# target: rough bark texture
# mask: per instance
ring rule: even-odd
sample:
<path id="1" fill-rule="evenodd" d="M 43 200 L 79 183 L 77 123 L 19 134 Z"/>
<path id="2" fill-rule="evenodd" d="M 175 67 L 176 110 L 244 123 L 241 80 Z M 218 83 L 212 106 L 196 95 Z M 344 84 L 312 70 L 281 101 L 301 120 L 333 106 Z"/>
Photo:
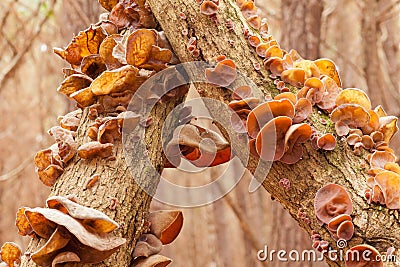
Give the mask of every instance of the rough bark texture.
<path id="1" fill-rule="evenodd" d="M 115 142 L 114 147 L 114 153 L 117 159 L 113 161 L 102 159 L 85 160 L 75 156 L 55 185 L 52 190 L 51 195 L 65 195 L 74 194 L 82 204 L 100 210 L 121 225 L 115 234 L 127 238 L 127 243 L 104 262 L 92 266 L 131 266 L 132 254 L 137 238 L 143 233 L 143 227 L 149 208 L 151 197 L 145 192 L 154 192 L 158 182 L 158 176 L 149 171 L 144 162 L 150 158 L 155 169 L 161 174 L 163 158 L 161 147 L 161 138 L 159 129 L 163 128 L 165 118 L 175 105 L 182 102 L 182 97 L 165 104 L 158 104 L 151 112 L 153 123 L 146 129 L 145 140 L 149 152 L 139 150 L 137 143 L 125 143 L 125 149 L 131 148 L 128 152 L 133 153 L 132 158 L 136 159 L 127 163 L 123 151 L 122 142 Z M 87 116 L 87 109 L 83 115 L 80 126 L 77 132 L 77 138 L 78 145 L 89 141 L 86 133 L 88 125 L 92 122 Z M 33 252 L 45 244 L 46 240 L 34 238 L 26 251 Z M 85 189 L 88 178 L 97 173 L 100 177 L 96 185 L 90 189 Z M 114 211 L 109 208 L 112 198 L 117 198 L 119 203 Z M 22 266 L 37 266 L 33 261 L 23 261 Z M 143 187 L 139 187 L 133 177 L 140 177 L 140 181 L 144 181 Z M 129 168 L 127 164 L 132 164 L 135 168 Z M 68 266 L 75 266 L 79 264 L 68 264 Z"/>
<path id="2" fill-rule="evenodd" d="M 272 194 L 299 223 L 309 234 L 313 230 L 319 232 L 335 249 L 336 245 L 326 228 L 319 226 L 316 222 L 314 212 L 313 202 L 316 191 L 326 183 L 336 183 L 345 187 L 353 200 L 354 210 L 353 215 L 356 232 L 348 246 L 352 246 L 366 242 L 376 247 L 379 251 L 384 252 L 389 246 L 400 247 L 400 227 L 398 211 L 390 211 L 384 207 L 376 205 L 367 205 L 364 196 L 368 164 L 365 160 L 365 154 L 361 157 L 355 156 L 343 140 L 339 140 L 337 148 L 331 152 L 316 151 L 307 144 L 305 145 L 303 159 L 295 165 L 287 165 L 277 162 L 273 166 L 263 184 L 266 190 Z M 234 60 L 239 71 L 254 81 L 266 95 L 277 93 L 265 70 L 255 71 L 253 67 L 253 62 L 262 63 L 261 59 L 247 43 L 242 34 L 242 27 L 247 25 L 236 4 L 231 0 L 220 1 L 217 25 L 199 12 L 199 6 L 195 0 L 168 0 L 160 2 L 156 0 L 147 0 L 167 36 L 174 50 L 182 62 L 197 60 L 211 61 L 217 56 L 222 54 Z M 189 29 L 190 36 L 196 36 L 198 40 L 197 45 L 201 50 L 200 58 L 195 59 L 186 51 L 187 37 L 179 34 L 185 28 Z M 221 89 L 205 86 L 202 91 L 204 96 L 215 98 L 226 103 L 230 101 L 230 93 Z M 310 123 L 318 130 L 322 132 L 334 132 L 331 122 L 325 126 L 321 124 L 322 117 L 329 119 L 324 115 L 320 115 L 315 111 L 310 118 Z M 297 212 L 302 207 L 311 220 L 311 224 L 306 224 L 297 217 Z M 292 185 L 290 190 L 286 191 L 277 185 L 282 177 L 288 178 Z M 230 32 L 224 24 L 227 18 L 233 19 L 235 27 L 234 32 Z M 253 157 L 248 164 L 249 171 L 254 172 L 257 162 Z M 329 266 L 344 266 L 344 262 L 329 262 Z M 187 20 L 183 21 L 178 15 L 180 11 L 186 13 Z M 223 117 L 220 111 L 210 109 L 211 114 Z M 229 44 L 228 40 L 233 41 L 234 45 Z M 237 145 L 232 142 L 233 148 Z"/>

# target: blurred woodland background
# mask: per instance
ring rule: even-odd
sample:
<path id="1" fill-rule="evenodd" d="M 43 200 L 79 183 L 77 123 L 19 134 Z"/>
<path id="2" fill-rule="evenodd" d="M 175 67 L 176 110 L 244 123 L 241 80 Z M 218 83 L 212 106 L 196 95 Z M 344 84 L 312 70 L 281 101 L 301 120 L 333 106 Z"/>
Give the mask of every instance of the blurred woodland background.
<path id="1" fill-rule="evenodd" d="M 33 157 L 37 151 L 49 146 L 52 142 L 47 130 L 56 123 L 57 116 L 62 115 L 74 109 L 73 104 L 55 90 L 63 79 L 62 68 L 67 66 L 52 51 L 52 47 L 63 47 L 69 43 L 73 35 L 95 23 L 103 11 L 96 0 L 1 0 L 0 5 L 0 217 L 0 244 L 6 241 L 14 241 L 25 247 L 29 240 L 18 236 L 14 223 L 16 210 L 21 206 L 43 206 L 49 191 L 39 180 L 34 170 Z M 326 57 L 333 59 L 339 68 L 343 87 L 356 87 L 367 91 L 374 105 L 381 104 L 389 114 L 400 116 L 400 0 L 324 0 L 260 0 L 255 2 L 262 13 L 268 20 L 270 31 L 284 49 L 296 49 L 304 58 L 311 59 Z M 162 253 L 174 260 L 173 266 L 289 266 L 326 266 L 322 263 L 259 263 L 255 254 L 266 245 L 271 249 L 311 249 L 311 241 L 292 218 L 261 188 L 253 194 L 247 193 L 250 176 L 246 174 L 236 188 L 223 198 L 210 205 L 197 208 L 184 209 L 185 222 L 183 231 L 172 245 L 165 247 Z M 197 175 L 176 175 L 176 170 L 170 170 L 164 174 L 172 180 L 179 176 L 179 184 L 192 185 L 199 179 L 205 184 L 224 171 L 224 167 L 214 167 Z M 154 208 L 170 208 L 161 203 L 153 201 Z M 228 171 L 241 171 L 242 167 L 238 164 Z M 399 148 L 400 140 L 398 136 L 392 147 Z"/>

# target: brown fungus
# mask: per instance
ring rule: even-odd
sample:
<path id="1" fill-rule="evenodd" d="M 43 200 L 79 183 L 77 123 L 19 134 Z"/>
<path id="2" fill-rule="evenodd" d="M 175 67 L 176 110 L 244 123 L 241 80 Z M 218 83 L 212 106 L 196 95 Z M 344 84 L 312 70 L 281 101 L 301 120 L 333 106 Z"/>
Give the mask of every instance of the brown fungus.
<path id="1" fill-rule="evenodd" d="M 67 214 L 76 219 L 79 219 L 83 226 L 90 230 L 94 232 L 104 233 L 108 233 L 118 228 L 118 224 L 111 219 L 103 213 L 99 211 L 92 208 L 85 207 L 72 201 L 65 197 L 59 196 L 53 196 L 46 199 L 46 204 L 48 208 L 55 209 Z"/>
<path id="2" fill-rule="evenodd" d="M 337 68 L 335 64 L 332 60 L 326 58 L 322 58 L 314 61 L 315 65 L 317 66 L 319 70 L 321 75 L 325 75 L 335 81 L 336 85 L 339 87 L 341 87 L 341 83 L 339 75 Z"/>
<path id="3" fill-rule="evenodd" d="M 16 267 L 20 265 L 21 259 L 22 254 L 21 249 L 16 243 L 11 242 L 7 242 L 2 245 L 2 246 L 0 250 L 0 255 L 3 262 L 7 263 L 7 267 Z"/>
<path id="4" fill-rule="evenodd" d="M 158 238 L 159 238 L 164 245 L 168 244 L 175 240 L 179 234 L 182 228 L 183 224 L 183 215 L 182 211 L 176 210 L 161 210 L 159 211 L 151 212 L 148 219 L 150 222 L 150 233 L 154 234 Z"/>
<path id="5" fill-rule="evenodd" d="M 210 16 L 215 15 L 218 13 L 218 5 L 214 3 L 215 2 L 208 0 L 204 0 L 206 1 L 203 1 L 200 7 L 200 12 L 204 15 Z"/>
<path id="6" fill-rule="evenodd" d="M 112 156 L 113 150 L 113 144 L 109 143 L 103 144 L 97 141 L 92 141 L 94 142 L 89 142 L 82 145 L 78 148 L 78 155 L 80 158 L 87 159 L 92 159 L 97 157 L 102 158 L 107 158 L 111 156 Z"/>
<path id="7" fill-rule="evenodd" d="M 30 209 L 26 208 L 25 214 L 29 221 L 36 220 L 36 217 L 43 217 L 50 221 L 58 227 L 58 229 L 66 229 L 67 233 L 72 237 L 64 249 L 67 251 L 75 252 L 81 260 L 82 263 L 97 263 L 107 258 L 126 242 L 126 240 L 122 238 L 116 237 L 111 234 L 99 233 L 88 231 L 79 221 L 60 211 L 55 209 L 39 208 Z M 53 252 L 52 255 L 56 256 Z"/>
<path id="8" fill-rule="evenodd" d="M 346 191 L 342 186 L 335 184 L 327 184 L 318 190 L 316 194 L 314 203 L 315 213 L 318 219 L 323 223 L 328 224 L 330 220 L 337 216 L 341 214 L 346 214 L 350 215 L 353 210 L 353 206 L 350 197 Z"/>
<path id="9" fill-rule="evenodd" d="M 256 138 L 259 131 L 266 123 L 274 117 L 285 116 L 290 118 L 294 118 L 295 112 L 294 107 L 290 100 L 286 99 L 280 100 L 273 100 L 263 103 L 259 105 L 250 112 L 247 118 L 247 130 L 250 137 Z"/>
<path id="10" fill-rule="evenodd" d="M 383 263 L 380 259 L 380 253 L 373 247 L 369 245 L 365 244 L 361 244 L 350 248 L 346 253 L 346 263 L 345 261 L 346 267 L 361 267 L 365 266 L 372 267 L 383 267 Z"/>
<path id="11" fill-rule="evenodd" d="M 390 171 L 383 171 L 375 176 L 375 181 L 381 190 L 383 194 L 386 206 L 390 209 L 400 209 L 400 175 L 394 172 Z"/>
<path id="12" fill-rule="evenodd" d="M 283 156 L 279 160 L 284 163 L 289 164 L 294 164 L 300 160 L 303 154 L 303 150 L 301 144 L 307 141 L 311 137 L 312 131 L 311 127 L 305 123 L 300 124 L 295 124 L 291 126 L 288 130 L 285 135 L 285 152 Z"/>
<path id="13" fill-rule="evenodd" d="M 300 98 L 295 104 L 295 115 L 293 119 L 293 123 L 298 123 L 303 121 L 309 117 L 312 112 L 312 104 L 308 99 L 304 98 Z"/>
<path id="14" fill-rule="evenodd" d="M 305 72 L 303 69 L 299 68 L 293 68 L 285 70 L 281 73 L 281 78 L 284 82 L 288 83 L 293 86 L 298 87 L 302 86 L 304 84 L 305 80 Z"/>
<path id="15" fill-rule="evenodd" d="M 233 83 L 236 78 L 236 66 L 234 62 L 229 59 L 225 59 L 219 62 L 218 62 L 215 68 L 207 68 L 205 71 L 205 76 L 207 80 L 211 83 L 219 86 L 226 87 Z"/>
<path id="16" fill-rule="evenodd" d="M 274 118 L 264 125 L 261 129 L 257 135 L 256 140 L 256 150 L 260 157 L 262 159 L 266 161 L 273 161 L 281 159 L 285 152 L 285 137 L 286 133 L 292 124 L 292 118 L 285 116 L 279 116 Z"/>
<path id="17" fill-rule="evenodd" d="M 52 267 L 55 267 L 64 265 L 66 263 L 76 262 L 80 262 L 80 260 L 79 256 L 72 252 L 61 252 L 55 257 L 54 258 L 52 262 Z"/>
<path id="18" fill-rule="evenodd" d="M 151 234 L 144 234 L 139 237 L 138 242 L 137 242 L 133 253 L 133 257 L 148 257 L 152 255 L 158 254 L 162 249 L 162 242 L 155 235 Z"/>
<path id="19" fill-rule="evenodd" d="M 348 88 L 343 90 L 339 93 L 339 94 L 336 99 L 336 105 L 339 106 L 343 104 L 355 104 L 360 106 L 364 108 L 367 112 L 371 110 L 371 102 L 369 98 L 365 92 L 359 89 L 355 88 Z"/>
<path id="20" fill-rule="evenodd" d="M 350 221 L 344 221 L 338 226 L 337 231 L 337 237 L 340 239 L 346 240 L 347 241 L 351 239 L 354 233 L 354 226 L 352 222 Z"/>
<path id="21" fill-rule="evenodd" d="M 165 267 L 169 265 L 172 261 L 172 260 L 162 255 L 156 254 L 157 255 L 153 255 L 147 258 L 139 258 L 134 261 L 134 266 L 137 267 Z"/>
<path id="22" fill-rule="evenodd" d="M 396 160 L 396 156 L 392 153 L 385 151 L 375 151 L 369 158 L 369 162 L 372 168 L 379 168 L 383 169 L 386 163 L 391 162 L 395 162 Z"/>
<path id="23" fill-rule="evenodd" d="M 331 119 L 334 123 L 341 122 L 349 126 L 350 127 L 362 127 L 368 124 L 368 123 L 370 119 L 370 115 L 369 114 L 363 107 L 356 104 L 342 104 L 334 109 L 331 114 Z"/>
<path id="24" fill-rule="evenodd" d="M 319 148 L 325 150 L 329 151 L 334 149 L 336 146 L 336 139 L 332 134 L 328 133 L 323 135 L 317 139 L 317 144 Z"/>

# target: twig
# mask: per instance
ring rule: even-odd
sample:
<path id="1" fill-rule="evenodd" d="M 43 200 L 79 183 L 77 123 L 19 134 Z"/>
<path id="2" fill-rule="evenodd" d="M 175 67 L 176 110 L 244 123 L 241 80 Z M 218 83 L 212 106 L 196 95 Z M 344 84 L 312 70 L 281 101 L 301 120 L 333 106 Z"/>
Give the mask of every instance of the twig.
<path id="1" fill-rule="evenodd" d="M 378 24 L 386 20 L 385 18 L 391 14 L 392 12 L 393 14 L 392 9 L 395 8 L 400 2 L 400 0 L 398 0 L 392 3 L 381 12 L 377 17 Z"/>
<path id="2" fill-rule="evenodd" d="M 70 0 L 68 1 L 72 6 L 73 8 L 80 18 L 85 25 L 90 25 L 92 24 L 90 20 L 78 5 L 76 1 L 77 0 Z"/>
<path id="3" fill-rule="evenodd" d="M 0 176 L 0 182 L 2 182 L 6 181 L 11 180 L 16 177 L 18 176 L 18 174 L 22 172 L 32 161 L 32 157 L 29 157 L 27 158 L 15 168 L 9 172 Z"/>
<path id="4" fill-rule="evenodd" d="M 6 65 L 6 66 L 0 74 L 0 93 L 4 87 L 4 85 L 8 78 L 11 74 L 13 72 L 17 69 L 20 63 L 29 50 L 29 49 L 38 36 L 40 34 L 44 24 L 46 23 L 50 16 L 53 11 L 55 3 L 58 1 L 56 0 L 52 0 L 51 4 L 51 8 L 46 15 L 39 24 L 36 30 L 33 34 L 28 42 L 20 51 L 20 53 L 15 56 L 11 62 Z"/>

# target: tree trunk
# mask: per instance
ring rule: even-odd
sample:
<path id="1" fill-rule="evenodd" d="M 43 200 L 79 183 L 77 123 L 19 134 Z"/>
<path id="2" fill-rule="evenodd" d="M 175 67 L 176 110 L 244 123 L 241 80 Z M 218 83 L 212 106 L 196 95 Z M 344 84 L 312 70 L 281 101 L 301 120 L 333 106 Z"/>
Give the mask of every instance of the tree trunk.
<path id="1" fill-rule="evenodd" d="M 295 165 L 286 165 L 276 161 L 269 172 L 265 167 L 258 168 L 264 175 L 256 177 L 261 180 L 269 173 L 263 183 L 264 188 L 271 193 L 308 233 L 314 230 L 320 233 L 324 239 L 330 241 L 331 247 L 336 248 L 326 228 L 319 226 L 315 218 L 313 203 L 315 192 L 323 185 L 331 182 L 343 185 L 351 196 L 354 208 L 354 224 L 357 232 L 349 243 L 350 247 L 365 242 L 375 246 L 381 252 L 385 251 L 389 246 L 400 247 L 400 227 L 398 211 L 390 211 L 377 205 L 368 205 L 364 198 L 365 181 L 367 177 L 366 170 L 361 166 L 368 166 L 364 155 L 360 157 L 355 156 L 344 140 L 339 140 L 337 148 L 331 152 L 323 152 L 312 149 L 309 144 L 305 144 L 303 159 Z M 197 45 L 201 52 L 200 59 L 209 61 L 222 54 L 234 60 L 239 71 L 254 81 L 266 96 L 278 92 L 269 78 L 266 70 L 262 69 L 258 72 L 254 70 L 253 63 L 262 63 L 261 59 L 247 43 L 242 34 L 242 27 L 246 22 L 233 0 L 220 0 L 217 26 L 207 17 L 200 14 L 198 3 L 194 0 L 148 0 L 149 5 L 167 36 L 175 52 L 182 62 L 195 60 L 186 48 L 188 38 L 180 34 L 184 27 L 198 39 Z M 130 266 L 132 259 L 131 255 L 136 241 L 142 232 L 143 219 L 148 210 L 151 198 L 134 182 L 124 160 L 121 144 L 115 144 L 116 161 L 95 160 L 87 161 L 75 157 L 53 189 L 52 194 L 75 194 L 84 203 L 90 203 L 91 207 L 99 209 L 124 226 L 119 230 L 119 234 L 127 239 L 127 244 L 103 263 L 97 266 Z M 169 102 L 167 106 L 159 105 L 153 112 L 153 124 L 146 130 L 146 142 L 153 165 L 160 172 L 162 168 L 162 154 L 159 133 L 166 115 L 179 100 Z M 144 168 L 145 153 L 135 150 L 136 145 L 132 144 L 134 150 L 142 160 L 137 161 L 133 176 L 147 181 L 148 189 L 154 190 L 157 184 L 157 177 L 149 177 Z M 230 102 L 230 93 L 225 90 L 206 85 L 202 89 L 202 96 L 213 98 L 225 103 Z M 315 111 L 309 120 L 313 127 L 322 132 L 333 132 L 331 124 L 323 125 L 321 121 L 322 116 Z M 86 179 L 95 173 L 100 174 L 100 184 L 91 190 L 83 190 Z M 78 143 L 82 143 L 89 122 L 86 112 L 78 132 Z M 107 197 L 117 197 L 121 203 L 115 211 L 108 209 L 109 203 Z M 286 191 L 277 184 L 283 176 L 291 181 L 291 189 Z M 228 118 L 226 112 L 208 107 L 214 118 Z M 301 207 L 312 222 L 307 224 L 296 216 Z M 254 174 L 258 163 L 255 158 L 250 158 L 247 168 Z M 227 18 L 234 20 L 235 32 L 230 32 L 224 25 Z M 30 246 L 30 251 L 37 250 L 39 241 L 35 239 Z M 330 266 L 344 266 L 344 262 L 328 262 Z M 184 21 L 178 16 L 183 11 L 188 19 Z M 239 152 L 239 144 L 232 142 L 233 149 Z M 25 262 L 22 266 L 35 266 Z"/>
<path id="2" fill-rule="evenodd" d="M 127 153 L 135 153 L 130 157 L 136 160 L 127 164 L 124 154 L 122 142 L 115 142 L 114 147 L 115 162 L 102 159 L 85 160 L 75 156 L 65 169 L 64 173 L 59 179 L 51 191 L 51 195 L 60 195 L 65 196 L 71 194 L 77 196 L 82 205 L 88 205 L 103 212 L 122 226 L 115 233 L 127 239 L 127 243 L 109 258 L 102 263 L 97 264 L 94 266 L 132 266 L 132 254 L 136 241 L 143 231 L 143 227 L 152 197 L 145 192 L 154 192 L 158 183 L 159 176 L 148 170 L 146 162 L 150 157 L 152 165 L 161 174 L 163 163 L 163 156 L 161 148 L 161 132 L 158 130 L 163 128 L 166 117 L 174 106 L 182 102 L 183 98 L 177 98 L 165 104 L 157 104 L 151 113 L 153 123 L 146 129 L 145 140 L 149 152 L 141 151 L 137 143 L 124 144 L 124 149 L 131 148 Z M 88 117 L 88 111 L 86 108 L 76 135 L 77 144 L 88 142 L 87 132 L 88 126 L 92 122 Z M 30 252 L 36 251 L 46 243 L 44 239 L 34 238 L 26 251 Z M 92 189 L 84 189 L 88 180 L 94 174 L 100 175 L 99 182 Z M 119 203 L 114 211 L 109 208 L 112 198 L 117 198 Z M 35 262 L 24 260 L 21 266 L 36 266 Z M 145 180 L 144 187 L 139 187 L 134 177 L 139 177 L 140 181 Z M 68 266 L 75 266 L 79 264 L 68 264 Z M 170 123 L 176 123 L 173 119 Z M 172 127 L 170 124 L 165 127 Z M 134 168 L 128 166 L 135 166 Z"/>
<path id="3" fill-rule="evenodd" d="M 332 248 L 337 248 L 325 227 L 319 226 L 316 222 L 313 203 L 316 191 L 327 183 L 335 183 L 344 186 L 352 198 L 354 208 L 353 221 L 357 232 L 348 244 L 352 246 L 367 242 L 383 253 L 389 246 L 400 247 L 400 239 L 394 237 L 400 234 L 399 214 L 397 210 L 389 210 L 376 205 L 368 205 L 364 197 L 364 191 L 367 187 L 365 182 L 368 176 L 364 166 L 368 166 L 365 152 L 361 157 L 355 156 L 344 140 L 340 138 L 336 150 L 329 152 L 317 151 L 308 144 L 304 146 L 303 160 L 294 165 L 287 165 L 279 162 L 275 162 L 263 183 L 264 188 L 273 195 L 310 235 L 313 229 L 321 234 L 324 239 L 329 241 Z M 148 0 L 153 12 L 167 36 L 175 52 L 182 62 L 195 60 L 186 49 L 188 38 L 179 34 L 185 27 L 198 39 L 197 46 L 201 51 L 200 60 L 213 61 L 217 55 L 225 55 L 234 61 L 238 70 L 255 82 L 265 95 L 276 94 L 276 90 L 266 71 L 262 69 L 258 72 L 253 69 L 253 62 L 262 64 L 262 60 L 256 54 L 253 48 L 248 45 L 242 33 L 242 27 L 247 25 L 237 5 L 231 0 L 220 1 L 218 16 L 218 24 L 214 25 L 210 19 L 200 13 L 198 4 L 193 0 L 168 0 L 161 2 L 154 0 Z M 210 86 L 202 86 L 202 96 L 216 99 L 225 103 L 230 101 L 230 93 L 223 89 Z M 334 132 L 332 124 L 322 125 L 321 116 L 316 109 L 310 118 L 310 122 L 316 130 L 323 132 Z M 284 177 L 291 181 L 291 188 L 288 192 L 278 186 L 279 180 Z M 299 219 L 297 215 L 301 207 L 312 221 L 309 225 Z M 229 118 L 228 114 L 208 107 L 211 113 L 217 118 Z M 257 159 L 251 158 L 247 167 L 253 174 L 257 167 Z M 234 20 L 234 32 L 230 32 L 224 25 L 227 18 Z M 327 262 L 331 266 L 344 266 L 344 262 Z M 183 22 L 178 13 L 183 11 L 188 19 Z M 237 144 L 231 142 L 232 147 L 238 151 Z M 228 136 L 234 136 L 233 132 Z"/>

